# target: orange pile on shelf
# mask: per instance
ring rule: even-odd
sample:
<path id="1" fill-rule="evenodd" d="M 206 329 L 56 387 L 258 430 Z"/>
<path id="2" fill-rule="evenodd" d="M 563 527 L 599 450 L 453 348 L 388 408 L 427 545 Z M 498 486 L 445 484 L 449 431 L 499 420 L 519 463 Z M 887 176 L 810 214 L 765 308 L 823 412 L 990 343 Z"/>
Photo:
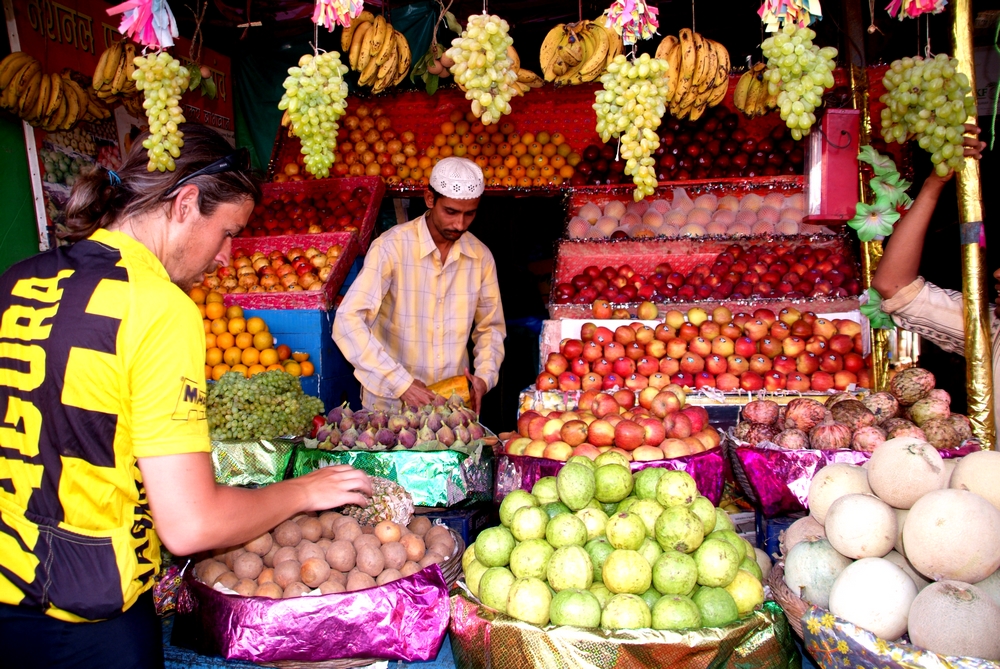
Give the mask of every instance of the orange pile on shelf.
<path id="1" fill-rule="evenodd" d="M 248 378 L 263 371 L 280 370 L 296 376 L 311 376 L 314 372 L 314 365 L 308 359 L 308 353 L 293 352 L 287 345 L 274 346 L 274 340 L 264 320 L 258 317 L 245 318 L 242 307 L 235 305 L 226 308 L 223 302 L 223 294 L 216 292 L 206 292 L 203 288 L 195 287 L 188 294 L 198 306 L 203 318 L 206 340 L 206 360 L 205 373 L 207 379 L 218 380 L 226 373 L 232 371 L 244 374 Z"/>

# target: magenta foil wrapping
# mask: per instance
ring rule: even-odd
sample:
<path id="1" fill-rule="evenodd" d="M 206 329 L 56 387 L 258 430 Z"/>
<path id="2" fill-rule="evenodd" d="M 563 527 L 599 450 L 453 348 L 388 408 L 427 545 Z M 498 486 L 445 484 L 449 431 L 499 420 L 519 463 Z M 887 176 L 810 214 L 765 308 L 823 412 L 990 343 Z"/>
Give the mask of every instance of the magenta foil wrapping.
<path id="1" fill-rule="evenodd" d="M 736 455 L 760 504 L 761 511 L 765 517 L 776 517 L 808 509 L 808 493 L 813 476 L 826 465 L 836 463 L 863 465 L 870 457 L 870 453 L 851 450 L 822 451 L 813 449 L 789 450 L 763 443 L 756 446 L 742 445 L 736 448 Z M 938 451 L 944 459 L 960 457 L 980 449 L 979 443 L 969 442 L 960 448 Z"/>
<path id="2" fill-rule="evenodd" d="M 724 456 L 721 446 L 708 451 L 672 459 L 637 462 L 630 462 L 632 472 L 637 472 L 650 467 L 660 467 L 668 469 L 686 471 L 695 479 L 700 493 L 717 505 L 721 499 L 724 483 Z M 539 479 L 548 476 L 555 476 L 565 463 L 561 461 L 525 456 L 498 454 L 494 502 L 499 503 L 507 494 L 516 489 L 530 490 Z"/>
<path id="3" fill-rule="evenodd" d="M 386 585 L 353 592 L 276 600 L 223 594 L 187 576 L 186 583 L 193 609 L 178 612 L 188 619 L 183 627 L 194 630 L 195 639 L 187 640 L 198 652 L 254 662 L 294 661 L 313 662 L 337 659 L 362 658 L 413 661 L 424 661 L 435 658 L 447 631 L 450 616 L 448 590 L 444 576 L 437 565 L 432 565 L 417 573 Z"/>

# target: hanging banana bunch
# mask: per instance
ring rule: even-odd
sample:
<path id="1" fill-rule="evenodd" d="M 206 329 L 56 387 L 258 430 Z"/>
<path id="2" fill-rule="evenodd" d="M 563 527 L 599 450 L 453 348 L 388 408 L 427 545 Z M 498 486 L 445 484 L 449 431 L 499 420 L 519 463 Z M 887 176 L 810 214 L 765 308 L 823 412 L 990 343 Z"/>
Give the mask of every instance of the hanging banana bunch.
<path id="1" fill-rule="evenodd" d="M 15 114 L 31 125 L 47 131 L 68 130 L 81 120 L 91 121 L 108 118 L 111 112 L 92 91 L 72 79 L 68 70 L 62 73 L 49 73 L 42 71 L 39 61 L 26 53 L 18 51 L 10 54 L 0 62 L 0 106 Z"/>
<path id="2" fill-rule="evenodd" d="M 351 69 L 360 73 L 359 85 L 372 87 L 372 93 L 379 93 L 402 82 L 410 69 L 412 57 L 409 45 L 403 34 L 396 30 L 380 15 L 376 16 L 365 10 L 344 29 L 341 35 L 341 51 L 348 56 L 348 62 Z"/>
<path id="3" fill-rule="evenodd" d="M 725 97 L 729 84 L 730 60 L 728 52 L 722 44 L 704 37 L 688 28 L 680 29 L 678 36 L 668 35 L 661 42 L 656 52 L 656 57 L 668 63 L 668 79 L 672 82 L 673 90 L 668 96 L 668 109 L 672 116 L 679 119 L 689 118 L 693 121 L 701 117 L 706 108 L 718 105 Z"/>
<path id="4" fill-rule="evenodd" d="M 540 62 L 544 81 L 553 82 L 558 86 L 573 85 L 594 81 L 606 71 L 608 63 L 623 52 L 623 44 L 621 36 L 613 30 L 605 27 L 607 18 L 603 15 L 594 21 L 585 21 L 568 24 L 559 24 L 550 30 L 543 42 L 540 52 Z"/>
<path id="5" fill-rule="evenodd" d="M 771 95 L 768 89 L 768 82 L 763 79 L 766 68 L 766 63 L 758 62 L 740 77 L 734 92 L 734 106 L 749 117 L 764 115 L 777 106 L 777 94 Z"/>

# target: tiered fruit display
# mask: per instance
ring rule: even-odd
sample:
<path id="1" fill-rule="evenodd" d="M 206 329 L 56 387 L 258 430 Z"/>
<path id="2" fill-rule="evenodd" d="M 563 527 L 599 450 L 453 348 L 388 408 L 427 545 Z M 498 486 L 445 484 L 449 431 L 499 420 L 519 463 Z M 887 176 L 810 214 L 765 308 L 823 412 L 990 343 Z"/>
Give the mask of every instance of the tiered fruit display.
<path id="1" fill-rule="evenodd" d="M 880 101 L 888 106 L 881 111 L 881 134 L 887 142 L 896 141 L 900 143 L 916 138 L 921 147 L 929 152 L 937 174 L 942 177 L 962 164 L 963 150 L 964 124 L 969 115 L 976 113 L 976 103 L 967 75 L 958 71 L 958 61 L 945 54 L 937 54 L 934 58 L 925 60 L 919 56 L 894 61 L 882 79 L 887 92 L 880 97 Z"/>
<path id="2" fill-rule="evenodd" d="M 344 29 L 341 36 L 341 51 L 348 55 L 348 61 L 351 69 L 360 73 L 358 84 L 362 86 L 372 86 L 372 93 L 380 93 L 389 87 L 400 84 L 406 77 L 410 68 L 412 57 L 407 39 L 380 15 L 376 16 L 365 10 Z"/>
<path id="3" fill-rule="evenodd" d="M 730 237 L 793 235 L 799 234 L 804 214 L 804 196 L 800 194 L 785 195 L 776 191 L 763 197 L 753 193 L 741 196 L 729 195 L 703 194 L 692 199 L 683 188 L 674 188 L 671 200 L 661 199 L 624 203 L 614 200 L 609 202 L 602 208 L 591 202 L 585 203 L 567 224 L 567 236 L 571 239 L 626 239 L 630 238 L 719 236 Z"/>
<path id="4" fill-rule="evenodd" d="M 819 47 L 813 44 L 816 34 L 812 29 L 788 22 L 775 35 L 764 40 L 761 46 L 768 63 L 764 78 L 768 83 L 768 94 L 777 94 L 777 104 L 782 118 L 790 130 L 793 139 L 798 140 L 808 133 L 815 121 L 814 110 L 821 104 L 824 91 L 834 86 L 833 71 L 836 65 L 837 49 L 833 47 Z"/>
<path id="5" fill-rule="evenodd" d="M 486 606 L 533 625 L 568 625 L 586 628 L 675 630 L 719 627 L 733 623 L 764 603 L 762 562 L 769 568 L 771 561 L 736 533 L 727 513 L 699 494 L 694 480 L 686 473 L 652 467 L 632 475 L 627 462 L 616 453 L 605 453 L 595 463 L 585 459 L 565 464 L 556 477 L 546 477 L 536 482 L 531 493 L 517 489 L 504 498 L 500 508 L 501 525 L 484 530 L 463 557 L 464 579 L 470 591 Z"/>
<path id="6" fill-rule="evenodd" d="M 78 83 L 67 73 L 43 73 L 40 62 L 25 52 L 15 51 L 0 61 L 0 106 L 32 125 L 47 131 L 68 130 L 81 120 L 95 120 L 109 118 L 110 112 L 97 97 L 92 96 L 93 92 Z"/>
<path id="7" fill-rule="evenodd" d="M 90 160 L 85 158 L 72 156 L 65 153 L 47 148 L 41 148 L 39 153 L 44 171 L 43 179 L 47 183 L 63 184 L 72 187 L 80 173 L 92 164 Z"/>
<path id="8" fill-rule="evenodd" d="M 942 655 L 955 657 L 1000 660 L 1000 641 L 995 632 L 1000 613 L 1000 513 L 995 478 L 1000 469 L 1000 453 L 982 450 L 958 460 L 944 460 L 932 445 L 912 437 L 894 438 L 876 447 L 865 467 L 842 464 L 829 465 L 816 473 L 809 490 L 810 515 L 789 527 L 784 540 L 784 582 L 793 594 L 879 637 L 876 645 L 899 640 L 905 632 L 913 646 Z"/>
<path id="9" fill-rule="evenodd" d="M 542 44 L 539 57 L 544 80 L 559 86 L 579 84 L 594 81 L 604 73 L 608 64 L 623 53 L 624 46 L 620 35 L 615 31 L 604 26 L 607 17 L 603 15 L 595 21 L 583 21 L 578 23 L 558 24 L 548 32 Z"/>
<path id="10" fill-rule="evenodd" d="M 419 407 L 407 407 L 399 412 L 368 411 L 364 409 L 353 411 L 346 405 L 332 409 L 326 416 L 326 423 L 317 430 L 316 436 L 321 450 L 339 451 L 345 450 L 381 451 L 397 449 L 442 450 L 447 449 L 462 450 L 482 440 L 486 435 L 486 430 L 478 421 L 478 417 L 466 406 L 457 394 L 447 398 L 436 394 L 434 403 Z"/>
<path id="11" fill-rule="evenodd" d="M 728 52 L 722 44 L 707 38 L 687 28 L 682 28 L 677 37 L 669 35 L 663 39 L 654 56 L 668 63 L 667 77 L 672 87 L 667 96 L 670 114 L 678 119 L 688 119 L 695 121 L 702 116 L 707 108 L 716 106 L 725 98 L 729 84 L 730 60 Z"/>
<path id="12" fill-rule="evenodd" d="M 725 307 L 717 307 L 710 316 L 700 307 L 689 310 L 686 315 L 673 310 L 655 328 L 640 323 L 622 324 L 614 330 L 588 322 L 581 328 L 581 339 L 564 339 L 558 352 L 549 353 L 535 384 L 538 390 L 610 390 L 624 388 L 638 393 L 649 387 L 659 390 L 672 383 L 690 388 L 712 387 L 724 391 L 812 391 L 845 390 L 853 384 L 870 388 L 869 366 L 863 356 L 861 326 L 853 320 L 829 320 L 788 306 L 777 315 L 770 309 L 758 308 L 752 315 L 744 313 L 733 314 Z"/>
<path id="13" fill-rule="evenodd" d="M 763 63 L 757 63 L 741 76 L 734 91 L 733 106 L 749 117 L 760 116 L 769 112 L 777 106 L 778 92 L 771 93 L 768 82 L 764 77 L 767 66 Z"/>
<path id="14" fill-rule="evenodd" d="M 660 302 L 686 302 L 750 297 L 796 299 L 808 297 L 845 297 L 858 294 L 860 289 L 855 269 L 845 256 L 826 248 L 811 249 L 805 245 L 750 246 L 746 248 L 734 244 L 716 257 L 712 265 L 700 262 L 685 275 L 674 271 L 666 261 L 656 266 L 652 274 L 645 276 L 638 274 L 626 263 L 617 268 L 589 266 L 567 282 L 558 283 L 553 290 L 555 304 L 594 304 L 594 315 L 598 318 L 610 318 L 612 311 L 606 302 L 618 304 L 641 301 Z M 648 311 L 645 315 L 637 313 L 638 318 L 649 319 L 658 317 L 656 311 Z"/>
<path id="15" fill-rule="evenodd" d="M 206 292 L 202 287 L 193 287 L 189 294 L 198 306 L 203 315 L 206 338 L 206 378 L 218 381 L 226 372 L 237 372 L 248 378 L 265 371 L 283 370 L 294 376 L 311 376 L 315 371 L 307 353 L 294 352 L 286 345 L 277 345 L 264 320 L 259 317 L 244 318 L 243 308 L 237 305 L 225 307 L 222 296 L 219 292 Z"/>
<path id="16" fill-rule="evenodd" d="M 505 453 L 565 461 L 576 455 L 593 459 L 610 449 L 618 452 L 629 461 L 653 461 L 691 455 L 716 448 L 720 443 L 720 434 L 709 422 L 708 414 L 702 406 L 685 406 L 685 392 L 679 385 L 668 385 L 659 390 L 649 386 L 637 395 L 628 389 L 611 392 L 588 391 L 581 396 L 578 410 L 545 412 L 527 411 L 519 415 L 516 435 L 511 435 L 505 443 Z"/>
<path id="17" fill-rule="evenodd" d="M 132 74 L 138 90 L 143 91 L 144 97 L 143 107 L 146 111 L 150 135 L 142 142 L 149 155 L 148 171 L 171 171 L 175 169 L 174 159 L 178 157 L 183 146 L 183 134 L 178 128 L 185 120 L 180 103 L 182 93 L 188 89 L 190 78 L 189 70 L 165 51 L 156 54 L 134 57 L 135 69 Z"/>
<path id="18" fill-rule="evenodd" d="M 596 92 L 594 108 L 597 116 L 596 131 L 606 143 L 613 137 L 621 140 L 621 156 L 625 161 L 624 173 L 631 176 L 636 187 L 633 196 L 636 202 L 655 192 L 657 184 L 654 154 L 660 143 L 656 130 L 660 125 L 673 84 L 668 78 L 669 63 L 643 53 L 637 60 L 630 61 L 623 55 L 618 55 L 608 64 L 606 73 L 601 76 L 603 89 Z"/>
<path id="19" fill-rule="evenodd" d="M 304 394 L 298 377 L 285 369 L 273 369 L 247 376 L 236 371 L 226 372 L 208 388 L 206 412 L 210 435 L 213 440 L 258 441 L 284 436 L 297 437 L 311 433 L 314 418 L 325 410 L 321 399 Z"/>
<path id="20" fill-rule="evenodd" d="M 425 516 L 411 517 L 414 508 L 410 500 L 408 514 L 397 515 L 399 521 L 385 519 L 371 524 L 363 524 L 350 515 L 332 511 L 305 514 L 284 522 L 271 531 L 242 546 L 215 552 L 214 556 L 195 564 L 195 577 L 208 586 L 218 584 L 241 595 L 278 599 L 312 595 L 351 592 L 384 585 L 416 573 L 431 565 L 459 559 L 455 538 L 445 526 L 432 524 Z M 406 492 L 391 481 L 375 477 L 372 483 L 377 492 L 369 506 L 378 506 L 388 502 L 397 505 Z"/>
<path id="21" fill-rule="evenodd" d="M 261 236 L 351 231 L 358 232 L 363 225 L 372 193 L 362 185 L 351 189 L 322 191 L 310 193 L 302 192 L 293 193 L 285 191 L 276 195 L 266 194 L 255 208 L 251 218 L 240 236 Z M 327 255 L 336 250 L 334 246 L 327 251 Z"/>
<path id="22" fill-rule="evenodd" d="M 518 76 L 507 50 L 513 41 L 508 34 L 509 27 L 506 21 L 497 16 L 484 13 L 470 16 L 466 28 L 459 37 L 453 40 L 451 48 L 445 54 L 453 61 L 453 65 L 449 68 L 457 83 L 465 92 L 465 98 L 471 101 L 472 113 L 486 125 L 499 121 L 502 116 L 511 113 L 510 100 L 519 90 L 517 84 Z"/>
<path id="23" fill-rule="evenodd" d="M 849 393 L 840 393 L 831 397 L 823 404 L 808 398 L 796 398 L 783 410 L 767 399 L 747 403 L 734 435 L 742 441 L 753 444 L 766 441 L 790 450 L 807 449 L 830 450 L 851 449 L 870 453 L 889 438 L 910 437 L 927 441 L 940 450 L 956 449 L 973 436 L 969 419 L 965 416 L 950 412 L 950 397 L 946 391 L 934 388 L 934 376 L 921 368 L 911 368 L 898 373 L 892 380 L 889 391 L 877 392 L 856 397 Z"/>
<path id="24" fill-rule="evenodd" d="M 380 106 L 370 107 L 360 104 L 354 113 L 345 117 L 338 141 L 337 156 L 333 169 L 334 176 L 380 176 L 391 186 L 397 185 L 401 180 L 410 176 L 410 157 L 414 157 L 414 164 L 418 153 L 414 133 L 410 131 L 396 132 L 392 127 L 392 121 Z"/>
<path id="25" fill-rule="evenodd" d="M 325 253 L 315 247 L 289 249 L 285 254 L 276 250 L 266 254 L 258 250 L 249 255 L 241 249 L 234 251 L 232 266 L 221 266 L 206 275 L 197 287 L 212 290 L 222 294 L 227 294 L 299 291 L 321 291 L 343 251 L 340 244 L 330 246 Z"/>

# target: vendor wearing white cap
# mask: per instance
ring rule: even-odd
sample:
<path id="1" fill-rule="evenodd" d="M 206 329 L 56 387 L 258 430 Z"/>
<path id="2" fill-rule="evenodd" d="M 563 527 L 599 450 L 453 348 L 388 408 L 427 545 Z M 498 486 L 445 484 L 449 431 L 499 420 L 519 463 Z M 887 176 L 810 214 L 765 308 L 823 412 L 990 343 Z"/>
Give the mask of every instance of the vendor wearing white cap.
<path id="1" fill-rule="evenodd" d="M 429 189 L 423 194 L 428 211 L 417 219 L 398 225 L 375 239 L 366 257 L 364 266 L 337 309 L 332 335 L 362 385 L 362 404 L 369 409 L 393 409 L 404 403 L 420 407 L 434 399 L 426 385 L 457 375 L 466 375 L 470 380 L 473 408 L 478 414 L 484 394 L 497 384 L 506 332 L 494 258 L 485 244 L 467 231 L 475 216 L 485 186 L 482 170 L 471 160 L 450 156 L 439 161 L 432 170 Z M 474 344 L 474 367 L 470 372 L 467 348 L 470 335 Z"/>

